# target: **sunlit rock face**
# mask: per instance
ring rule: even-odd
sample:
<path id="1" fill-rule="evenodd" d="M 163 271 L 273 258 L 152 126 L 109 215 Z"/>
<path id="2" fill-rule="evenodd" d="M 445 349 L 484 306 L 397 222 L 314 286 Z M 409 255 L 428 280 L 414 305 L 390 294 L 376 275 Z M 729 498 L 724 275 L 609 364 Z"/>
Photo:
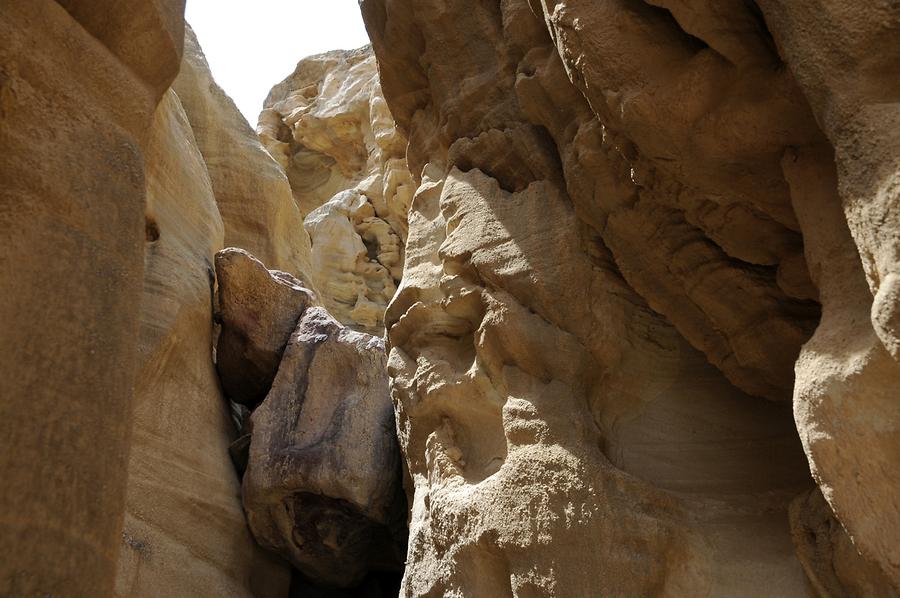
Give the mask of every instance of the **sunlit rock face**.
<path id="1" fill-rule="evenodd" d="M 293 199 L 290 186 L 283 171 L 267 152 L 234 103 L 214 81 L 205 57 L 192 30 L 188 28 L 185 43 L 185 58 L 173 88 L 179 96 L 191 122 L 198 146 L 204 157 L 225 227 L 225 246 L 242 248 L 250 252 L 271 267 L 305 279 L 310 267 L 310 242 L 302 225 L 303 217 Z"/>
<path id="2" fill-rule="evenodd" d="M 900 72 L 900 8 L 841 2 L 649 2 L 365 0 L 361 4 L 380 68 L 382 89 L 399 128 L 409 138 L 407 161 L 418 187 L 410 207 L 403 279 L 385 317 L 399 437 L 412 480 L 410 540 L 403 595 L 755 595 L 761 578 L 776 595 L 888 593 L 898 588 L 900 411 L 892 274 L 898 259 L 897 85 L 885 73 Z"/>
<path id="3" fill-rule="evenodd" d="M 258 546 L 247 528 L 240 498 L 240 481 L 227 455 L 236 432 L 229 416 L 228 398 L 253 402 L 269 389 L 246 369 L 236 382 L 235 353 L 249 352 L 275 370 L 280 356 L 271 358 L 272 328 L 245 340 L 219 336 L 226 384 L 221 383 L 213 360 L 215 268 L 213 255 L 227 242 L 238 242 L 266 256 L 281 267 L 302 276 L 309 263 L 309 243 L 286 177 L 229 99 L 215 83 L 194 35 L 188 28 L 185 55 L 178 78 L 157 109 L 144 154 L 147 196 L 143 227 L 144 265 L 133 422 L 124 528 L 121 534 L 115 592 L 120 596 L 192 595 L 283 596 L 291 579 L 287 565 Z M 220 281 L 229 287 L 238 285 L 233 278 Z M 246 317 L 244 313 L 227 313 L 228 318 Z M 294 326 L 290 321 L 282 345 Z"/>
<path id="4" fill-rule="evenodd" d="M 415 187 L 405 162 L 406 139 L 396 128 L 380 88 L 375 59 L 369 47 L 353 51 L 336 51 L 301 60 L 295 72 L 271 91 L 259 120 L 260 138 L 288 175 L 295 199 L 302 212 L 312 245 L 312 277 L 321 292 L 322 302 L 339 321 L 358 330 L 380 335 L 383 330 L 383 313 L 403 273 L 403 247 L 407 237 L 406 213 Z"/>
<path id="5" fill-rule="evenodd" d="M 206 166 L 178 96 L 170 90 L 158 108 L 145 154 L 147 192 L 143 297 L 141 301 L 138 373 L 136 383 L 125 523 L 120 540 L 116 596 L 127 597 L 169 595 L 283 596 L 290 578 L 286 568 L 257 545 L 247 529 L 239 496 L 238 479 L 226 454 L 234 431 L 212 359 L 214 270 L 213 256 L 222 246 L 225 231 Z"/>

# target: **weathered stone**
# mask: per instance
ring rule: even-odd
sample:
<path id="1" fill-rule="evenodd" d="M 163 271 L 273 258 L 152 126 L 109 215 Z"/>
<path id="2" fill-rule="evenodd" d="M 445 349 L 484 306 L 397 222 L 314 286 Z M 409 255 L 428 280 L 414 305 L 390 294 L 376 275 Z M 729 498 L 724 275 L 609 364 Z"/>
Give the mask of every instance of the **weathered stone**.
<path id="1" fill-rule="evenodd" d="M 370 569 L 398 569 L 402 564 L 402 531 L 406 514 L 400 491 L 400 459 L 394 431 L 394 417 L 389 397 L 383 340 L 345 328 L 320 307 L 307 308 L 288 344 L 271 391 L 252 416 L 253 427 L 249 462 L 243 483 L 244 504 L 251 530 L 262 545 L 283 555 L 312 580 L 322 584 L 345 587 L 358 584 Z"/>
<path id="2" fill-rule="evenodd" d="M 276 375 L 281 357 L 289 338 L 305 308 L 316 300 L 301 281 L 284 272 L 268 270 L 263 263 L 242 249 L 228 248 L 216 253 L 215 266 L 218 283 L 218 318 L 222 326 L 216 346 L 216 364 L 226 395 L 233 401 L 248 405 L 256 405 L 266 396 Z"/>
<path id="3" fill-rule="evenodd" d="M 141 304 L 139 340 L 139 368 L 135 386 L 134 425 L 130 456 L 125 525 L 121 536 L 116 593 L 120 597 L 214 595 L 283 597 L 290 577 L 284 565 L 256 545 L 246 526 L 239 498 L 239 482 L 229 462 L 223 456 L 234 433 L 212 360 L 214 255 L 222 246 L 224 230 L 204 161 L 194 141 L 190 125 L 175 93 L 170 91 L 159 106 L 145 153 L 147 195 L 144 288 Z"/>
<path id="4" fill-rule="evenodd" d="M 180 97 L 190 121 L 199 147 L 207 164 L 217 203 L 225 225 L 225 246 L 244 248 L 274 269 L 282 270 L 304 279 L 310 288 L 313 281 L 308 280 L 310 248 L 309 238 L 303 227 L 301 215 L 292 197 L 290 186 L 283 171 L 262 146 L 257 136 L 232 101 L 214 81 L 207 62 L 192 30 L 188 27 L 185 39 L 185 60 L 173 87 Z"/>
<path id="5" fill-rule="evenodd" d="M 0 324 L 0 476 L 0 596 L 109 596 L 113 588 L 125 503 L 133 392 L 138 360 L 138 330 L 145 237 L 143 148 L 158 103 L 177 72 L 181 51 L 184 1 L 146 2 L 139 0 L 4 0 L 0 6 Z"/>
<path id="6" fill-rule="evenodd" d="M 341 322 L 358 330 L 379 336 L 383 333 L 383 313 L 402 275 L 403 249 L 407 234 L 406 216 L 415 186 L 405 160 L 406 138 L 396 128 L 379 86 L 375 59 L 369 47 L 358 50 L 330 52 L 301 60 L 294 73 L 271 90 L 258 124 L 260 137 L 288 174 L 294 196 L 306 217 L 305 226 L 312 241 L 311 274 L 321 294 L 323 305 Z"/>
<path id="7" fill-rule="evenodd" d="M 865 567 L 847 566 L 821 586 L 834 593 L 896 592 L 898 557 L 897 370 L 894 313 L 900 313 L 891 274 L 897 269 L 897 82 L 899 8 L 888 2 L 871 7 L 839 0 L 734 2 L 698 0 L 602 1 L 551 0 L 443 3 L 436 0 L 363 0 L 361 6 L 379 63 L 383 93 L 409 142 L 407 160 L 420 187 L 411 205 L 403 281 L 385 317 L 400 441 L 412 478 L 410 547 L 403 594 L 738 595 L 757 592 L 759 578 L 777 595 L 806 595 L 805 582 L 856 550 L 885 575 L 867 575 Z M 841 559 L 809 559 L 809 542 L 788 527 L 788 504 L 811 486 L 797 429 L 817 483 L 849 536 L 821 535 Z M 797 430 L 786 408 L 792 394 Z"/>

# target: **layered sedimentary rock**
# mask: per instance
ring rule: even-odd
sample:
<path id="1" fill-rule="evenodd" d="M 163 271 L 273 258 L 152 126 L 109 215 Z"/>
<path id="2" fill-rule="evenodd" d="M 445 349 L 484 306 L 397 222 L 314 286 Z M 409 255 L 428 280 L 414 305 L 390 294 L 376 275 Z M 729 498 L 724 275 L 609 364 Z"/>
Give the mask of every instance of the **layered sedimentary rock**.
<path id="1" fill-rule="evenodd" d="M 0 594 L 12 596 L 53 595 L 109 595 L 112 591 L 124 511 L 133 390 L 136 373 L 144 243 L 144 167 L 142 155 L 157 104 L 177 73 L 182 48 L 183 2 L 7 0 L 0 9 L 0 277 L 0 337 L 5 348 L 0 359 L 0 563 Z"/>
<path id="2" fill-rule="evenodd" d="M 120 550 L 116 592 L 119 596 L 186 595 L 277 596 L 286 594 L 291 575 L 285 562 L 259 547 L 248 530 L 240 499 L 240 482 L 229 458 L 229 448 L 237 434 L 229 415 L 228 398 L 258 400 L 265 395 L 279 361 L 278 346 L 266 353 L 274 329 L 258 330 L 253 338 L 237 339 L 222 334 L 219 347 L 225 358 L 218 371 L 232 372 L 229 361 L 249 353 L 272 368 L 268 380 L 244 367 L 242 379 L 224 377 L 221 386 L 213 360 L 214 308 L 213 293 L 217 284 L 213 258 L 226 242 L 240 243 L 301 277 L 309 267 L 309 243 L 287 179 L 227 96 L 215 84 L 192 32 L 188 30 L 185 56 L 177 80 L 156 115 L 144 157 L 148 203 L 143 231 L 145 274 L 141 303 L 133 441 L 130 458 L 125 526 L 119 539 Z M 219 282 L 227 291 L 240 273 Z M 282 348 L 302 308 L 287 325 Z M 239 310 L 225 314 L 230 318 L 248 317 Z"/>
<path id="3" fill-rule="evenodd" d="M 247 529 L 241 507 L 237 477 L 226 455 L 233 429 L 212 361 L 214 271 L 212 257 L 222 246 L 225 231 L 203 158 L 195 143 L 191 127 L 176 94 L 170 91 L 158 108 L 145 153 L 147 191 L 144 282 L 139 333 L 139 368 L 135 388 L 135 403 L 125 525 L 122 532 L 116 592 L 117 596 L 182 596 L 214 594 L 232 596 L 284 596 L 289 579 L 286 567 L 256 545 Z"/>
<path id="4" fill-rule="evenodd" d="M 362 0 L 382 80 L 369 50 L 331 53 L 303 61 L 268 99 L 257 138 L 215 83 L 191 33 L 182 64 L 183 2 L 7 0 L 0 11 L 0 378 L 0 595 L 286 595 L 288 567 L 254 544 L 251 534 L 304 572 L 293 590 L 303 594 L 312 583 L 380 585 L 372 571 L 396 569 L 403 532 L 394 416 L 407 473 L 411 514 L 403 595 L 759 595 L 885 596 L 900 593 L 900 432 L 900 248 L 900 9 L 896 3 L 837 0 Z M 225 245 L 244 247 L 277 272 L 232 249 L 247 277 L 219 275 L 222 333 L 213 364 L 215 252 Z M 231 447 L 243 477 L 249 531 L 228 452 L 235 437 L 225 393 L 242 400 L 240 438 Z M 313 303 L 311 287 L 345 327 Z"/>
<path id="5" fill-rule="evenodd" d="M 185 43 L 185 59 L 173 88 L 178 93 L 190 120 L 198 145 L 207 165 L 218 207 L 225 225 L 225 246 L 243 248 L 262 260 L 270 267 L 303 277 L 310 270 L 309 239 L 303 227 L 302 217 L 292 197 L 290 186 L 284 173 L 266 151 L 234 103 L 214 81 L 205 58 L 192 30 L 188 27 Z"/>
<path id="6" fill-rule="evenodd" d="M 383 331 L 383 313 L 402 275 L 403 249 L 407 234 L 406 216 L 414 188 L 405 160 L 406 138 L 397 131 L 381 91 L 374 56 L 369 47 L 358 50 L 331 52 L 301 60 L 294 73 L 272 89 L 265 103 L 258 130 L 265 146 L 286 171 L 312 243 L 311 274 L 321 292 L 323 304 L 338 320 L 359 330 L 378 335 Z"/>
<path id="7" fill-rule="evenodd" d="M 404 278 L 385 318 L 400 440 L 413 481 L 410 549 L 403 593 L 714 595 L 754 594 L 761 576 L 777 595 L 804 595 L 808 582 L 827 595 L 897 589 L 897 390 L 891 273 L 896 265 L 897 91 L 883 75 L 900 71 L 898 51 L 867 55 L 871 44 L 897 48 L 898 11 L 886 3 L 870 9 L 843 2 L 760 3 L 519 1 L 463 2 L 364 0 L 362 8 L 379 62 L 385 98 L 409 142 L 407 160 L 419 186 L 411 206 Z M 848 532 L 824 531 L 821 504 L 811 500 L 808 461 L 835 516 Z"/>

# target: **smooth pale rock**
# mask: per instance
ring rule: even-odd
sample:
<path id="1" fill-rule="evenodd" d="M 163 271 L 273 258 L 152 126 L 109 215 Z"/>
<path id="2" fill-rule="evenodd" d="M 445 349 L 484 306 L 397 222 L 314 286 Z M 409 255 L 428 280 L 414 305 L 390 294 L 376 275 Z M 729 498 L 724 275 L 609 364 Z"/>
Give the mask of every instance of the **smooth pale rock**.
<path id="1" fill-rule="evenodd" d="M 214 255 L 223 245 L 224 229 L 207 172 L 186 116 L 175 93 L 170 91 L 159 106 L 145 154 L 147 194 L 144 288 L 141 304 L 137 375 L 125 525 L 121 535 L 116 594 L 123 597 L 154 596 L 284 596 L 290 576 L 284 564 L 258 547 L 247 529 L 239 497 L 239 482 L 226 453 L 234 432 L 212 360 Z"/>
<path id="2" fill-rule="evenodd" d="M 112 593 L 124 510 L 134 381 L 136 374 L 144 244 L 144 168 L 142 152 L 157 104 L 177 72 L 181 51 L 184 1 L 159 2 L 90 0 L 5 0 L 0 9 L 0 324 L 0 475 L 0 596 L 107 596 Z"/>
<path id="3" fill-rule="evenodd" d="M 345 328 L 320 307 L 307 308 L 290 339 L 273 386 L 265 400 L 253 413 L 249 462 L 243 481 L 243 501 L 251 531 L 262 545 L 281 554 L 315 583 L 349 588 L 359 583 L 370 569 L 398 570 L 403 566 L 402 546 L 405 511 L 400 488 L 400 459 L 394 429 L 394 417 L 389 395 L 383 340 Z"/>
<path id="4" fill-rule="evenodd" d="M 216 365 L 226 395 L 233 401 L 252 406 L 261 402 L 268 392 L 277 373 L 283 351 L 304 309 L 315 301 L 315 297 L 298 279 L 284 272 L 268 270 L 263 263 L 242 249 L 228 248 L 217 253 L 215 257 L 215 269 L 218 282 L 218 305 L 217 318 L 222 325 L 216 347 Z"/>
<path id="5" fill-rule="evenodd" d="M 192 30 L 188 27 L 185 42 L 185 56 L 180 73 L 173 86 L 180 98 L 191 123 L 199 148 L 206 161 L 219 209 L 225 225 L 225 246 L 244 248 L 273 268 L 288 272 L 305 280 L 309 269 L 309 237 L 303 228 L 302 217 L 292 197 L 290 186 L 283 172 L 270 156 L 233 102 L 214 81 L 205 58 Z"/>
<path id="6" fill-rule="evenodd" d="M 402 275 L 404 245 L 407 234 L 406 214 L 415 187 L 405 159 L 406 137 L 396 128 L 380 88 L 374 55 L 369 47 L 357 50 L 330 52 L 301 60 L 294 73 L 271 90 L 260 118 L 258 132 L 265 146 L 287 172 L 295 198 L 305 216 L 305 225 L 312 243 L 311 274 L 321 294 L 324 306 L 341 322 L 358 330 L 381 336 L 383 332 L 383 313 Z"/>

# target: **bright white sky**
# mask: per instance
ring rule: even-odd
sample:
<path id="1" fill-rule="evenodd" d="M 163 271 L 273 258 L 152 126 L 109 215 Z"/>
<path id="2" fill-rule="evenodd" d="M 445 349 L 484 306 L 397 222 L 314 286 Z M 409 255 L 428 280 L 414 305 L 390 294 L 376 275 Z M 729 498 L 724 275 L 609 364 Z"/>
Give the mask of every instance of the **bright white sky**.
<path id="1" fill-rule="evenodd" d="M 354 49 L 369 43 L 356 0 L 187 0 L 186 17 L 196 33 L 217 82 L 232 97 L 251 125 L 255 128 L 258 116 L 269 90 L 291 73 L 301 58 L 335 49 Z"/>

